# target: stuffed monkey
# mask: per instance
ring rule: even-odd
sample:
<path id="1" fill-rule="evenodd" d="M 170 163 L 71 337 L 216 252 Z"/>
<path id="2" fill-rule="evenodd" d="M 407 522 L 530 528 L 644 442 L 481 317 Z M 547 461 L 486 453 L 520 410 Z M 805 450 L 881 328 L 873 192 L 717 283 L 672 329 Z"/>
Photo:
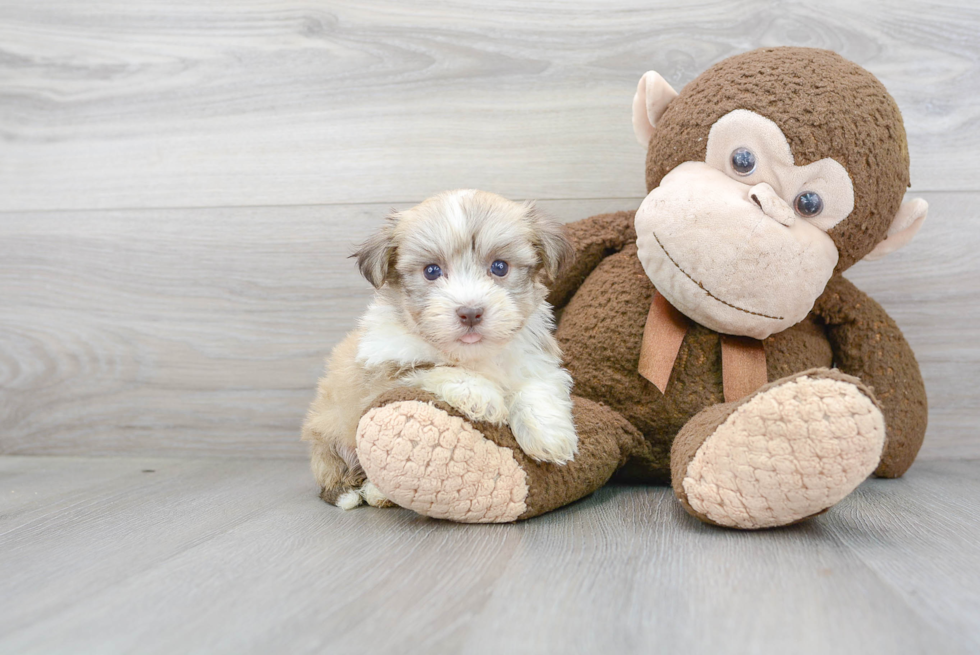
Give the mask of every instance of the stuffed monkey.
<path id="1" fill-rule="evenodd" d="M 655 71 L 642 76 L 634 101 L 633 129 L 648 152 L 646 163 L 647 196 L 637 211 L 595 216 L 566 226 L 578 258 L 553 285 L 550 300 L 560 315 L 556 334 L 573 378 L 579 453 L 563 466 L 535 462 L 521 451 L 507 427 L 469 422 L 449 406 L 415 390 L 403 389 L 381 396 L 359 421 L 357 452 L 367 477 L 393 502 L 426 515 L 464 522 L 507 522 L 536 516 L 581 498 L 615 477 L 629 482 L 670 483 L 684 509 L 704 522 L 746 530 L 785 525 L 820 514 L 845 497 L 871 474 L 898 478 L 911 466 L 925 435 L 927 412 L 925 389 L 913 352 L 888 313 L 841 275 L 856 262 L 883 256 L 910 241 L 927 215 L 924 200 L 902 201 L 909 182 L 908 148 L 899 108 L 878 80 L 864 69 L 828 51 L 789 47 L 761 49 L 726 59 L 707 70 L 677 94 Z"/>

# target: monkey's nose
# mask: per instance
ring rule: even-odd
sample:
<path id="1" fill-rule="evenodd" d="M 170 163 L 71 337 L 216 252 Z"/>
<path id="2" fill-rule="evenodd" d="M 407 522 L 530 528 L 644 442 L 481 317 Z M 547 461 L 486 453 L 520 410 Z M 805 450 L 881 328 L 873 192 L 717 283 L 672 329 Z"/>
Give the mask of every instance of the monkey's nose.
<path id="1" fill-rule="evenodd" d="M 750 200 L 757 204 L 766 215 L 783 225 L 790 227 L 794 224 L 796 216 L 793 210 L 775 191 L 768 183 L 760 183 L 750 188 L 748 192 L 748 196 Z"/>
<path id="2" fill-rule="evenodd" d="M 481 322 L 484 310 L 484 308 L 460 307 L 456 311 L 456 313 L 463 325 L 470 327 L 477 325 Z"/>

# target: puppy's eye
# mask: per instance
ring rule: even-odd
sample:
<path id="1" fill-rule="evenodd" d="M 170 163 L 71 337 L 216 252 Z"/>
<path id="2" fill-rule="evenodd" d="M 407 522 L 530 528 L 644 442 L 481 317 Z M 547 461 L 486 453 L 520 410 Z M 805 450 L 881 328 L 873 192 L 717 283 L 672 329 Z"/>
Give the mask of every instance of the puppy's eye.
<path id="1" fill-rule="evenodd" d="M 491 273 L 496 276 L 501 277 L 505 276 L 509 270 L 509 266 L 506 261 L 500 260 L 496 260 L 490 264 L 490 269 Z"/>
<path id="2" fill-rule="evenodd" d="M 818 194 L 812 191 L 802 193 L 797 196 L 794 203 L 794 208 L 799 215 L 805 217 L 813 217 L 821 213 L 823 206 L 822 200 Z"/>
<path id="3" fill-rule="evenodd" d="M 743 176 L 747 176 L 754 172 L 757 164 L 755 155 L 749 150 L 744 148 L 738 148 L 732 152 L 731 159 L 731 165 L 737 175 Z"/>
<path id="4" fill-rule="evenodd" d="M 423 269 L 423 273 L 424 277 L 428 280 L 434 280 L 438 278 L 442 275 L 442 271 L 439 265 L 433 264 L 429 264 Z"/>

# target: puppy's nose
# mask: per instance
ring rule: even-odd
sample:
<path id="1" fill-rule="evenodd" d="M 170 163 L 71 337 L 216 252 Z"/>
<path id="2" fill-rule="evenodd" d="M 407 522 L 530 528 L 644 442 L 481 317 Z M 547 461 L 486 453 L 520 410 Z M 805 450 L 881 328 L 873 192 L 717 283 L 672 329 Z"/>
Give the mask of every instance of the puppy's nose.
<path id="1" fill-rule="evenodd" d="M 462 324 L 467 326 L 472 327 L 478 324 L 482 321 L 482 317 L 484 310 L 482 307 L 478 308 L 468 307 L 461 307 L 456 310 L 457 317 L 458 316 Z"/>

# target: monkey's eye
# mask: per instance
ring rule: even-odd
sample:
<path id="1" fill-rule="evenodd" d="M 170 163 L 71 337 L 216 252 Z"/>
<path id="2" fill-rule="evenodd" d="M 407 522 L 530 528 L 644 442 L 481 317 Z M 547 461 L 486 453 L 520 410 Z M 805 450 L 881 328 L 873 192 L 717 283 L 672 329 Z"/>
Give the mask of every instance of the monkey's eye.
<path id="1" fill-rule="evenodd" d="M 800 216 L 807 217 L 813 217 L 821 213 L 823 206 L 823 201 L 817 193 L 809 191 L 800 194 L 795 198 L 794 205 L 795 210 Z"/>
<path id="2" fill-rule="evenodd" d="M 738 148 L 732 152 L 731 159 L 731 163 L 734 170 L 739 176 L 747 176 L 754 172 L 757 164 L 755 155 L 749 150 L 745 148 Z"/>
<path id="3" fill-rule="evenodd" d="M 509 269 L 509 265 L 505 261 L 501 260 L 496 260 L 491 263 L 490 267 L 490 271 L 494 276 L 502 277 L 506 275 Z"/>
<path id="4" fill-rule="evenodd" d="M 423 273 L 424 277 L 428 280 L 434 280 L 438 278 L 442 275 L 442 271 L 440 267 L 436 264 L 429 264 L 423 269 Z"/>

